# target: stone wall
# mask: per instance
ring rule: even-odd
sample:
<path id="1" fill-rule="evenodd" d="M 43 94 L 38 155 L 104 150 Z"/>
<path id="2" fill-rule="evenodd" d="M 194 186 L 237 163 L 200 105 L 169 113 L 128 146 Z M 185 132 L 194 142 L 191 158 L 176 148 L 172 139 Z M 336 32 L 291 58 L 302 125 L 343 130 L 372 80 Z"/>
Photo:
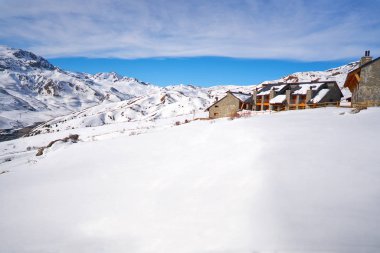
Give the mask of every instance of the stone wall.
<path id="1" fill-rule="evenodd" d="M 237 98 L 232 95 L 228 93 L 227 94 L 227 95 L 209 108 L 209 118 L 213 118 L 228 117 L 233 116 L 240 109 L 239 106 L 240 102 Z"/>
<path id="2" fill-rule="evenodd" d="M 367 101 L 371 102 L 375 101 L 376 102 L 380 102 L 380 60 L 378 60 L 366 66 L 365 66 L 361 69 L 359 87 L 357 91 L 357 93 L 355 97 L 356 98 L 354 102 L 367 102 Z"/>
<path id="3" fill-rule="evenodd" d="M 290 109 L 289 105 L 291 104 L 291 90 L 287 90 L 285 91 L 286 97 L 286 110 L 289 110 Z"/>
<path id="4" fill-rule="evenodd" d="M 252 106 L 252 110 L 257 111 L 255 110 L 259 110 L 261 109 L 256 107 L 257 101 L 257 89 L 254 89 L 253 92 L 252 97 L 252 101 L 253 105 Z"/>

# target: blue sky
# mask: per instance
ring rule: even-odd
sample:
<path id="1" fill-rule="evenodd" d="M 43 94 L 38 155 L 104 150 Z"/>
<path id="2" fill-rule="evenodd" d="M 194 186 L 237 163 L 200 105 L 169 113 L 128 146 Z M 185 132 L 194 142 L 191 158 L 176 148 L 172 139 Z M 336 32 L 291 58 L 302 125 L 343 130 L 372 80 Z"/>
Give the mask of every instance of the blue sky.
<path id="1" fill-rule="evenodd" d="M 342 65 L 348 62 L 344 61 L 303 62 L 287 60 L 244 59 L 220 57 L 185 57 L 183 58 L 165 58 L 131 59 L 101 59 L 79 58 L 61 58 L 49 60 L 55 65 L 60 66 L 64 69 L 74 71 L 81 71 L 89 73 L 108 72 L 116 72 L 122 75 L 135 77 L 141 80 L 159 85 L 186 84 L 193 84 L 203 86 L 210 86 L 224 84 L 253 85 L 268 80 L 272 80 L 291 73 L 300 71 L 323 70 Z"/>
<path id="2" fill-rule="evenodd" d="M 193 83 L 203 85 L 211 85 L 231 83 L 238 84 L 249 84 L 276 78 L 295 71 L 320 70 L 340 65 L 359 58 L 368 48 L 374 56 L 380 55 L 380 19 L 378 15 L 380 11 L 380 0 L 355 1 L 351 0 L 317 0 L 313 1 L 301 0 L 127 0 L 68 0 L 64 1 L 52 0 L 0 0 L 0 43 L 12 47 L 26 49 L 43 56 L 62 68 L 93 73 L 101 71 L 114 71 L 146 81 L 162 85 L 177 83 Z"/>

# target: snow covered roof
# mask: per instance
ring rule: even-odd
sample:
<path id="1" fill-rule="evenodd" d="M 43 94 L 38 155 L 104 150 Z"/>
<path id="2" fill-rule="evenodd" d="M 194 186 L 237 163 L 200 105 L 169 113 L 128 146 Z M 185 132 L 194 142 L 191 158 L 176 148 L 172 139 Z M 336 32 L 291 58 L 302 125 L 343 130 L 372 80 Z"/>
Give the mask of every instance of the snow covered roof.
<path id="1" fill-rule="evenodd" d="M 289 85 L 286 83 L 277 83 L 275 84 L 267 84 L 263 85 L 261 89 L 259 91 L 257 95 L 260 96 L 269 95 L 271 90 L 275 90 L 276 92 L 280 92 Z"/>
<path id="2" fill-rule="evenodd" d="M 252 97 L 252 95 L 251 94 L 247 94 L 240 92 L 230 92 L 231 94 L 243 102 L 250 102 L 250 101 Z"/>
<path id="3" fill-rule="evenodd" d="M 278 95 L 271 99 L 270 100 L 269 102 L 272 104 L 279 104 L 284 102 L 285 100 L 286 102 L 286 95 L 282 94 L 284 95 Z"/>
<path id="4" fill-rule="evenodd" d="M 318 90 L 321 86 L 325 84 L 324 82 L 322 83 L 309 83 L 297 84 L 296 86 L 292 86 L 293 94 L 296 95 L 305 95 L 307 92 L 307 90 L 314 90 L 314 91 Z"/>
<path id="5" fill-rule="evenodd" d="M 252 103 L 252 96 L 253 95 L 240 92 L 236 92 L 228 91 L 226 92 L 232 95 L 236 98 L 245 103 Z M 207 111 L 214 105 L 218 103 L 223 100 L 223 99 L 227 97 L 227 95 L 225 96 L 219 100 L 215 101 L 215 102 L 205 109 L 205 111 Z"/>
<path id="6" fill-rule="evenodd" d="M 326 95 L 329 91 L 331 89 L 321 89 L 314 98 L 311 99 L 310 102 L 315 103 L 319 103 Z"/>

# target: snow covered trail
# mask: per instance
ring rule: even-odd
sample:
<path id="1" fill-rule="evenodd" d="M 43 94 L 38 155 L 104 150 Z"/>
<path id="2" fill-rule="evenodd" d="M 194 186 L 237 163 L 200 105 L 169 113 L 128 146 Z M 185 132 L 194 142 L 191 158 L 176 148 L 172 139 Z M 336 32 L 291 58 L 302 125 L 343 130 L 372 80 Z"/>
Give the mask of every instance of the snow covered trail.
<path id="1" fill-rule="evenodd" d="M 87 253 L 110 252 L 162 253 L 175 252 L 187 253 L 304 252 L 380 252 L 380 216 L 380 159 L 377 150 L 380 140 L 380 110 L 376 108 L 350 114 L 348 109 L 327 108 L 311 110 L 285 112 L 248 118 L 197 122 L 135 136 L 120 136 L 116 138 L 60 146 L 28 165 L 11 162 L 0 164 L 1 170 L 11 171 L 0 175 L 0 252 L 73 252 Z"/>

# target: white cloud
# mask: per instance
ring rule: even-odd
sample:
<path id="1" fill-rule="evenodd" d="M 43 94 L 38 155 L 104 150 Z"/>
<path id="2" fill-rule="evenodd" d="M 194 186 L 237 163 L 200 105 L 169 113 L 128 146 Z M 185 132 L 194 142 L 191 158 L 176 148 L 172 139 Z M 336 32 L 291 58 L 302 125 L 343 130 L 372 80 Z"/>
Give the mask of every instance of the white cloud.
<path id="1" fill-rule="evenodd" d="M 296 0 L 284 1 L 214 0 L 206 1 L 196 0 L 192 1 L 176 0 L 105 1 L 101 0 L 89 1 L 64 1 L 44 0 L 26 1 L 16 0 L 10 1 L 0 0 L 2 11 L 0 15 L 0 43 L 7 42 L 22 46 L 46 57 L 74 56 L 131 58 L 152 57 L 201 56 L 218 56 L 264 58 L 284 58 L 306 60 L 329 60 L 356 57 L 369 48 L 374 53 L 380 54 L 380 46 L 378 42 L 380 35 L 380 24 L 376 12 L 380 4 L 375 1 L 367 1 L 360 6 L 347 0 L 333 2 L 324 0 L 315 2 Z"/>

